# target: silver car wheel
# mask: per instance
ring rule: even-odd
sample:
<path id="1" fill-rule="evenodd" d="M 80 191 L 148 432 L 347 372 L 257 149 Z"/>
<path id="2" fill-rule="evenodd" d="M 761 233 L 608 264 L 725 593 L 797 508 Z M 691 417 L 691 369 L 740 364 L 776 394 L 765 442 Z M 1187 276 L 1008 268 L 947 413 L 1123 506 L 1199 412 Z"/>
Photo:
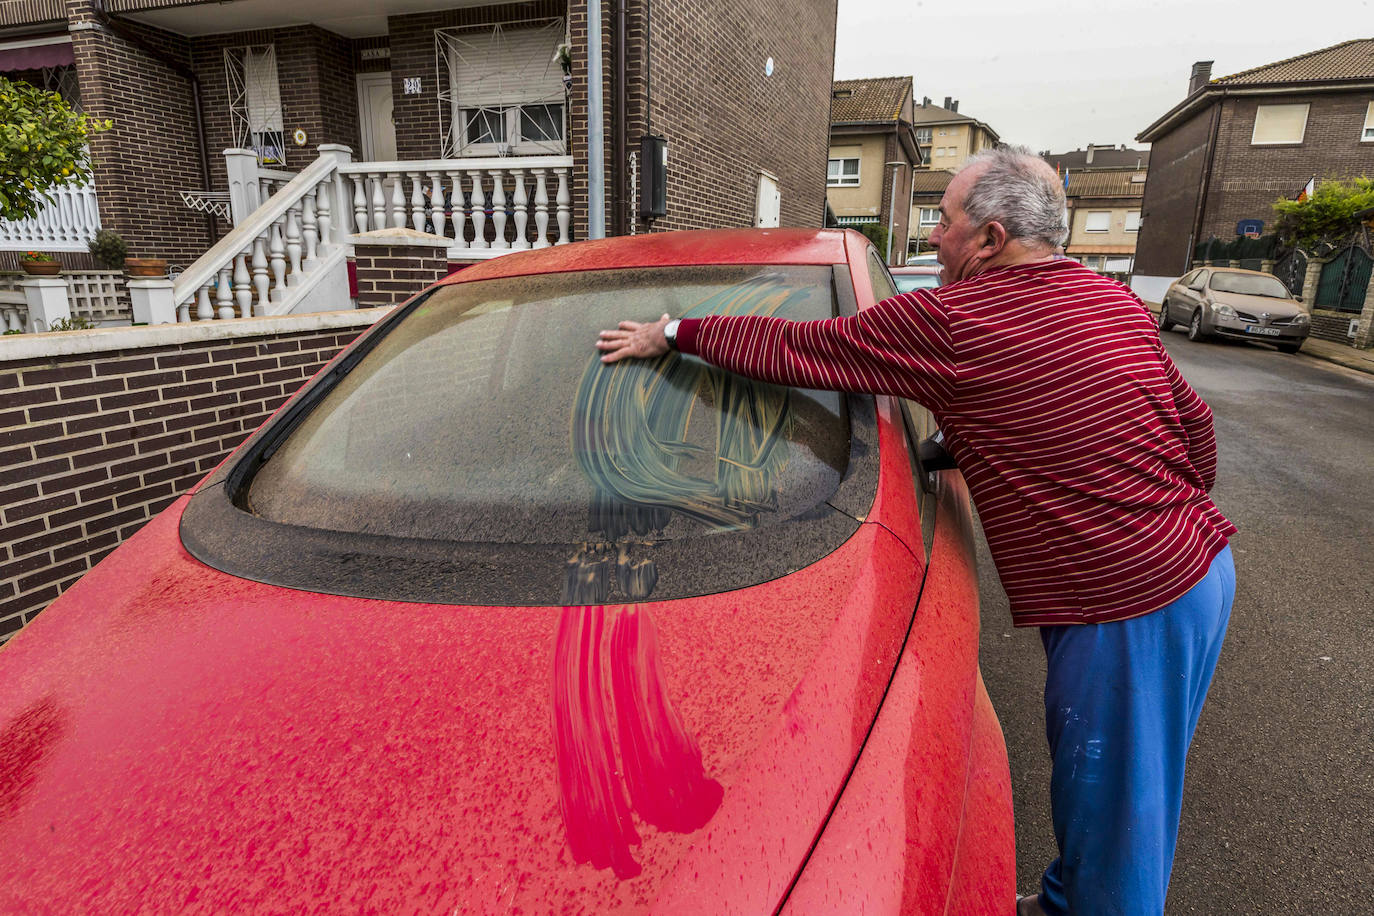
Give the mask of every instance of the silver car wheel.
<path id="1" fill-rule="evenodd" d="M 1158 323 L 1160 332 L 1165 332 L 1171 330 L 1174 324 L 1168 317 L 1169 304 L 1167 298 L 1161 303 Z"/>
<path id="2" fill-rule="evenodd" d="M 1193 341 L 1203 341 L 1206 336 L 1202 328 L 1202 311 L 1199 309 L 1194 311 L 1189 325 L 1188 338 Z"/>

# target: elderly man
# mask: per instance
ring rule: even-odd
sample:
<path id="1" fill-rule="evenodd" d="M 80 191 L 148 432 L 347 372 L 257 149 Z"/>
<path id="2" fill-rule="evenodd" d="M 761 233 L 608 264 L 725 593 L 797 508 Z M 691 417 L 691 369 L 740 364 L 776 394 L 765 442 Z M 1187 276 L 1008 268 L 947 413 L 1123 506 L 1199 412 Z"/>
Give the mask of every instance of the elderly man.
<path id="1" fill-rule="evenodd" d="M 1162 914 L 1175 846 L 1187 752 L 1222 643 L 1235 590 L 1228 540 L 1235 529 L 1208 498 L 1217 465 L 1210 410 L 1183 380 L 1161 345 L 1153 318 L 1130 290 L 1056 254 L 1066 235 L 1064 194 L 1055 172 L 1025 149 L 1001 149 L 978 154 L 948 185 L 934 234 L 944 286 L 895 296 L 856 316 L 806 323 L 756 316 L 627 322 L 599 336 L 603 362 L 659 356 L 673 347 L 747 376 L 781 384 L 893 395 L 918 400 L 934 412 L 971 490 L 1017 626 L 1039 626 L 1047 660 L 1045 704 L 1052 769 L 1052 814 L 1060 854 L 1043 873 L 1040 894 L 1017 901 L 1018 914 Z"/>

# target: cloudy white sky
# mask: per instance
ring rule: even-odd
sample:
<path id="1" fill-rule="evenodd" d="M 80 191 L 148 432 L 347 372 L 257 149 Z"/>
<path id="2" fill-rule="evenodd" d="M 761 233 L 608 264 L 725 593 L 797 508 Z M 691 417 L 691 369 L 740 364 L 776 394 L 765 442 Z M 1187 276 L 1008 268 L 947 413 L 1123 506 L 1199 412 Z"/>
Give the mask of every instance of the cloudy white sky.
<path id="1" fill-rule="evenodd" d="M 913 75 L 917 100 L 926 95 L 939 105 L 947 95 L 960 100 L 960 112 L 988 123 L 1005 141 L 1058 152 L 1100 143 L 1136 145 L 1133 137 L 1184 97 L 1193 61 L 1214 60 L 1214 78 L 1357 38 L 1374 37 L 1374 0 L 1068 0 L 1046 4 L 1007 0 L 839 0 L 835 78 Z"/>

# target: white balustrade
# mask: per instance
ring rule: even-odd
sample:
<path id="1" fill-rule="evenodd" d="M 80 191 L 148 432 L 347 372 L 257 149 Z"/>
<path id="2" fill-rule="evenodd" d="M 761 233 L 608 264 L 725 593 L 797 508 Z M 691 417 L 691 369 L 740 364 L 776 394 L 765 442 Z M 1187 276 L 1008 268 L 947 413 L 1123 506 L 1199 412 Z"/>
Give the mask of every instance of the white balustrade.
<path id="1" fill-rule="evenodd" d="M 81 185 L 67 184 L 52 189 L 49 200 L 32 218 L 21 220 L 0 220 L 0 249 L 35 249 L 53 251 L 87 251 L 87 244 L 101 227 L 94 184 Z"/>
<path id="2" fill-rule="evenodd" d="M 380 229 L 412 228 L 449 238 L 451 251 L 465 249 L 481 256 L 568 243 L 571 220 L 571 157 L 530 157 L 353 163 L 345 147 L 321 147 L 321 157 L 297 174 L 258 172 L 258 186 L 264 195 L 261 205 L 177 278 L 174 296 L 178 305 L 178 320 L 211 320 L 281 313 L 299 293 L 293 292 L 325 265 L 338 270 L 339 249 L 351 234 Z"/>

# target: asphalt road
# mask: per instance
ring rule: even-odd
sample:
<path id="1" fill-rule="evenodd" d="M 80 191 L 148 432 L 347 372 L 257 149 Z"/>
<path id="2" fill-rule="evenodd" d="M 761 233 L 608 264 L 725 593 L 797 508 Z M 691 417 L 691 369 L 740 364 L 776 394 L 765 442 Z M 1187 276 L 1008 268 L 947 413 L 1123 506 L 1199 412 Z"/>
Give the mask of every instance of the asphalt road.
<path id="1" fill-rule="evenodd" d="M 1374 529 L 1374 376 L 1244 343 L 1193 344 L 1177 331 L 1165 335 L 1166 346 L 1181 371 L 1214 410 L 1220 452 L 1215 501 L 1241 530 L 1232 540 L 1239 582 L 1229 632 L 1190 755 L 1181 828 L 1167 911 L 1171 914 L 1374 914 Z M 1023 893 L 1037 889 L 1040 872 L 1055 854 L 1048 799 L 1049 769 L 1042 702 L 1044 659 L 1037 632 L 1011 628 L 1006 600 L 980 535 L 980 572 L 983 593 L 981 656 L 982 672 L 1006 734 L 1015 800 L 1019 885 Z"/>

